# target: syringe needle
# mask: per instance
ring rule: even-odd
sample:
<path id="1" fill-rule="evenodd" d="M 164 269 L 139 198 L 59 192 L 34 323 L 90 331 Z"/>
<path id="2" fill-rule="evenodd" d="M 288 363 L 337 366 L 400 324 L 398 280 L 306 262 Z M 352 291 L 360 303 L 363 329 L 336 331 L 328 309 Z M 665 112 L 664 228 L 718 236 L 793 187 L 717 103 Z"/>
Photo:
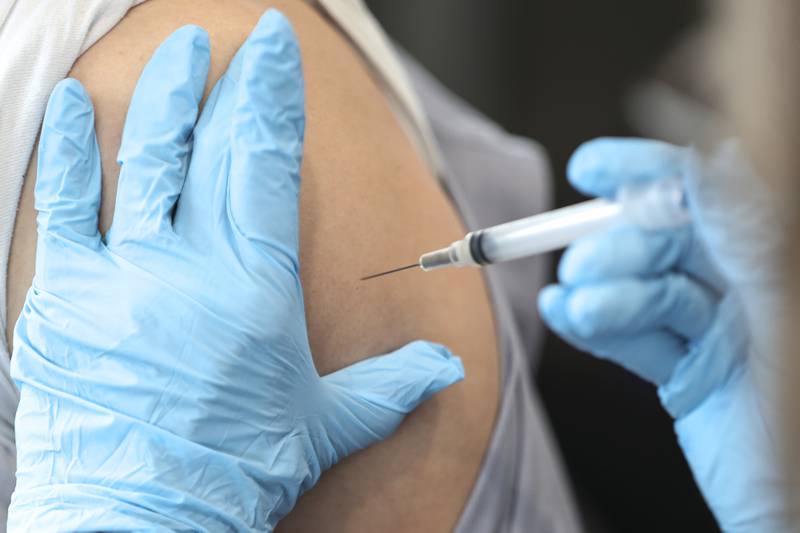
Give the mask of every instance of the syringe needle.
<path id="1" fill-rule="evenodd" d="M 417 267 L 419 267 L 419 263 L 415 263 L 409 265 L 387 271 L 374 274 L 361 278 L 361 281 L 367 280 L 398 272 L 401 271 Z"/>

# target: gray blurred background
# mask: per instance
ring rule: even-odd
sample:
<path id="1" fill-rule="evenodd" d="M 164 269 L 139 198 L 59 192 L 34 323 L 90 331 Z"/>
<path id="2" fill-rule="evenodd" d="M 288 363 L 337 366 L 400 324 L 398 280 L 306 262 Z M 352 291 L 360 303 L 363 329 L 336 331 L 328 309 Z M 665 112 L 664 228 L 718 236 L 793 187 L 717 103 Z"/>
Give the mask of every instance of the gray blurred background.
<path id="1" fill-rule="evenodd" d="M 556 180 L 556 202 L 563 206 L 583 199 L 568 186 L 563 176 L 568 156 L 582 141 L 601 135 L 650 135 L 681 143 L 693 135 L 698 116 L 705 112 L 709 93 L 697 80 L 698 49 L 702 36 L 695 31 L 702 19 L 702 3 L 695 0 L 672 0 L 668 2 L 545 0 L 367 0 L 369 6 L 390 35 L 456 93 L 511 132 L 533 138 L 547 148 Z M 544 400 L 589 531 L 630 532 L 711 532 L 718 531 L 698 492 L 674 438 L 670 418 L 660 409 L 654 388 L 617 367 L 582 354 L 550 335 L 534 377 Z M 535 299 L 531 299 L 531 312 L 535 312 Z"/>

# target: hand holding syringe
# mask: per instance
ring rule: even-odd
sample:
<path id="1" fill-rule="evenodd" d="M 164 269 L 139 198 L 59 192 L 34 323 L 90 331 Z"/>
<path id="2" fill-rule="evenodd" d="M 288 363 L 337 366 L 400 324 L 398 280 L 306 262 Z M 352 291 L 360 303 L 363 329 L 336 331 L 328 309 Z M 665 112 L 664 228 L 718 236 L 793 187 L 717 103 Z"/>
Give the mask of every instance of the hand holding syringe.
<path id="1" fill-rule="evenodd" d="M 417 263 L 396 269 L 362 278 L 369 279 L 402 270 L 418 267 L 425 271 L 451 266 L 480 266 L 514 260 L 563 248 L 582 236 L 602 230 L 622 219 L 649 229 L 675 227 L 688 223 L 689 218 L 684 191 L 679 177 L 664 180 L 627 185 L 619 189 L 615 201 L 599 198 L 544 213 L 471 232 L 461 239 L 444 248 L 423 254 Z"/>

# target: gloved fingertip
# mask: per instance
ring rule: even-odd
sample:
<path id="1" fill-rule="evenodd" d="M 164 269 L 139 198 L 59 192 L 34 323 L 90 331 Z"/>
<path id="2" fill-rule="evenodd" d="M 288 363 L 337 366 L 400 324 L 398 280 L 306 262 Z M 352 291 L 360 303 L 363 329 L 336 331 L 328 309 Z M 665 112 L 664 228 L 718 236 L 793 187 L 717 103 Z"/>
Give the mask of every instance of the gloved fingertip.
<path id="1" fill-rule="evenodd" d="M 606 148 L 613 139 L 605 138 L 599 138 L 582 143 L 574 152 L 567 163 L 567 178 L 571 185 L 580 191 L 587 194 L 598 195 L 607 192 L 603 187 L 598 188 L 603 168 L 606 163 Z"/>
<path id="2" fill-rule="evenodd" d="M 597 158 L 595 157 L 593 148 L 597 140 L 591 140 L 581 143 L 575 150 L 570 157 L 567 164 L 567 176 L 571 183 L 578 179 L 583 175 L 592 171 L 597 166 Z"/>
<path id="3" fill-rule="evenodd" d="M 57 233 L 69 239 L 93 245 L 97 243 L 97 214 L 100 192 L 100 160 L 94 128 L 94 111 L 90 98 L 81 84 L 73 78 L 66 78 L 57 84 L 50 96 L 42 127 L 37 163 L 37 177 L 34 190 L 34 205 L 37 211 L 37 226 L 40 235 Z"/>
<path id="4" fill-rule="evenodd" d="M 270 8 L 263 13 L 250 36 L 245 44 L 247 48 L 257 47 L 264 51 L 275 59 L 283 56 L 286 52 L 286 48 L 296 48 L 297 39 L 292 25 L 282 12 L 274 8 Z"/>
<path id="5" fill-rule="evenodd" d="M 421 340 L 416 340 L 409 343 L 404 347 L 413 350 L 427 351 L 429 350 L 446 359 L 453 356 L 452 352 L 445 346 L 441 344 L 429 341 Z"/>
<path id="6" fill-rule="evenodd" d="M 77 164 L 82 170 L 76 174 L 84 174 L 84 163 L 91 158 L 94 139 L 94 111 L 90 98 L 79 81 L 73 78 L 66 78 L 56 85 L 50 96 L 46 110 L 39 142 L 39 176 L 36 181 L 37 194 L 41 196 L 51 184 L 54 188 L 50 190 L 50 194 L 59 194 L 63 181 L 64 175 L 63 170 L 66 163 L 71 169 Z M 73 172 L 71 177 L 80 177 Z M 50 177 L 55 179 L 46 179 L 46 175 Z M 42 164 L 48 165 L 43 169 Z"/>
<path id="7" fill-rule="evenodd" d="M 451 363 L 455 371 L 454 375 L 455 377 L 453 383 L 463 380 L 465 377 L 465 371 L 462 360 L 459 356 L 452 355 L 451 359 Z"/>
<path id="8" fill-rule="evenodd" d="M 195 25 L 190 25 L 193 37 L 193 43 L 196 48 L 201 49 L 210 49 L 210 38 L 208 32 L 203 28 L 199 26 Z"/>
<path id="9" fill-rule="evenodd" d="M 565 292 L 563 286 L 552 284 L 541 289 L 538 296 L 538 306 L 540 314 L 549 322 L 549 318 L 554 314 L 555 309 L 562 299 Z"/>
<path id="10" fill-rule="evenodd" d="M 299 83 L 300 87 L 292 86 L 292 90 L 297 94 L 293 95 L 302 102 L 304 98 L 304 93 L 302 69 L 302 63 L 298 39 L 293 27 L 289 20 L 277 9 L 271 8 L 263 15 L 259 24 L 263 24 L 263 29 L 265 36 L 266 55 L 272 63 L 280 65 L 287 73 L 293 83 Z"/>
<path id="11" fill-rule="evenodd" d="M 165 40 L 163 44 L 169 43 L 175 45 L 185 46 L 187 43 L 197 50 L 210 50 L 210 45 L 209 36 L 206 30 L 199 26 L 193 24 L 189 24 L 181 27 L 176 30 Z"/>
<path id="12" fill-rule="evenodd" d="M 324 381 L 336 386 L 350 396 L 360 398 L 373 407 L 378 406 L 393 413 L 407 414 L 436 393 L 464 379 L 464 369 L 462 360 L 442 345 L 425 341 L 414 341 L 389 354 L 368 359 L 324 377 Z"/>
<path id="13" fill-rule="evenodd" d="M 77 79 L 67 77 L 57 83 L 50 96 L 48 103 L 44 121 L 44 128 L 61 124 L 78 125 L 93 125 L 93 110 L 91 101 L 85 89 Z M 88 119 L 87 113 L 91 115 L 91 122 Z"/>
<path id="14" fill-rule="evenodd" d="M 465 374 L 463 364 L 460 357 L 454 356 L 445 363 L 439 366 L 439 368 L 432 368 L 428 383 L 420 392 L 419 397 L 414 401 L 409 404 L 409 408 L 415 408 L 418 404 L 427 400 L 432 396 L 453 385 L 464 380 Z"/>
<path id="15" fill-rule="evenodd" d="M 597 299 L 593 297 L 592 291 L 579 287 L 570 293 L 565 302 L 565 316 L 569 323 L 571 329 L 574 333 L 583 338 L 590 338 L 596 335 L 601 328 L 603 314 L 603 310 L 598 304 Z"/>
<path id="16" fill-rule="evenodd" d="M 203 91 L 207 80 L 208 72 L 210 65 L 210 41 L 209 36 L 206 30 L 199 26 L 190 24 L 182 27 L 175 31 L 168 39 L 172 41 L 168 46 L 173 47 L 180 51 L 191 49 L 190 52 L 189 62 L 192 81 L 191 85 L 195 100 L 199 100 L 202 96 Z M 172 54 L 168 53 L 167 58 Z M 167 45 L 167 41 L 163 45 Z"/>
<path id="17" fill-rule="evenodd" d="M 77 79 L 71 77 L 67 77 L 57 83 L 52 94 L 64 94 L 82 101 L 88 101 L 88 97 L 86 93 L 85 89 Z"/>
<path id="18" fill-rule="evenodd" d="M 579 240 L 572 244 L 564 253 L 558 265 L 557 274 L 559 282 L 568 285 L 574 285 L 593 278 L 594 270 L 598 257 L 597 242 L 593 235 Z"/>
<path id="19" fill-rule="evenodd" d="M 304 106 L 305 90 L 299 46 L 292 26 L 286 17 L 277 9 L 269 9 L 264 13 L 242 49 L 244 56 L 243 76 L 251 81 L 244 84 L 242 98 L 248 102 L 258 95 L 258 102 L 249 106 L 257 110 L 263 108 L 272 109 L 278 104 L 291 113 L 284 113 L 293 118 L 289 122 L 295 126 L 295 135 L 302 140 L 305 119 Z M 272 118 L 271 122 L 282 123 Z"/>
<path id="20" fill-rule="evenodd" d="M 432 385 L 433 393 L 437 392 L 465 379 L 465 371 L 461 357 L 451 354 L 449 355 L 439 374 L 439 379 Z"/>
<path id="21" fill-rule="evenodd" d="M 207 31 L 200 26 L 189 24 L 179 28 L 166 38 L 154 53 L 145 69 L 149 71 L 156 71 L 152 74 L 157 78 L 161 78 L 166 74 L 173 74 L 167 78 L 173 85 L 178 86 L 187 84 L 191 86 L 196 100 L 199 100 L 206 82 L 210 63 L 210 39 Z M 182 69 L 187 69 L 185 73 Z"/>
<path id="22" fill-rule="evenodd" d="M 291 24 L 282 12 L 275 8 L 270 8 L 263 13 L 258 23 L 259 26 L 273 32 L 277 31 L 279 32 L 288 31 L 294 33 Z"/>
<path id="23" fill-rule="evenodd" d="M 392 394 L 393 400 L 401 411 L 409 412 L 435 394 L 463 380 L 465 376 L 465 372 L 462 360 L 443 345 L 426 341 L 413 341 L 394 354 L 403 354 L 398 361 L 401 365 L 406 385 L 397 388 Z"/>
<path id="24" fill-rule="evenodd" d="M 571 294 L 574 289 L 569 289 L 562 285 L 551 285 L 541 290 L 539 297 L 539 304 L 540 316 L 549 328 L 560 337 L 574 344 L 580 342 L 580 338 L 575 332 L 567 311 L 567 304 Z"/>
<path id="25" fill-rule="evenodd" d="M 465 374 L 462 360 L 447 347 L 441 344 L 428 341 L 418 340 L 410 343 L 405 347 L 420 356 L 423 356 L 432 363 L 432 369 L 441 374 L 446 385 L 439 387 L 438 390 L 463 379 Z"/>

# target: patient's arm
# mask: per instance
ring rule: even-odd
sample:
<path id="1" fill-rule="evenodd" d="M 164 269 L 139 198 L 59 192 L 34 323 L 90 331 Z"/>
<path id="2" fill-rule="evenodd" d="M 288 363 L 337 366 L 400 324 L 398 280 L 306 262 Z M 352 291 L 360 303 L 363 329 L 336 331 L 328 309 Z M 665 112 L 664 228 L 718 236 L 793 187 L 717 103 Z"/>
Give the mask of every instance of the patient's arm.
<path id="1" fill-rule="evenodd" d="M 464 234 L 455 212 L 401 131 L 380 91 L 347 41 L 316 12 L 299 1 L 235 0 L 152 0 L 135 9 L 76 63 L 71 75 L 81 80 L 93 98 L 104 174 L 101 224 L 105 230 L 110 222 L 118 173 L 115 161 L 128 102 L 143 65 L 157 45 L 177 27 L 192 22 L 209 30 L 212 44 L 211 86 L 267 6 L 277 6 L 292 20 L 301 42 L 307 86 L 307 137 L 301 196 L 301 263 L 311 347 L 321 375 L 371 355 L 388 351 L 418 337 L 445 343 L 463 358 L 467 379 L 437 396 L 411 415 L 392 438 L 345 461 L 330 470 L 281 525 L 284 531 L 442 531 L 451 530 L 472 488 L 492 429 L 498 398 L 498 357 L 489 301 L 480 274 L 474 270 L 455 270 L 425 274 L 413 272 L 361 283 L 360 276 L 414 260 L 422 251 L 445 244 Z M 9 278 L 9 319 L 15 321 L 33 274 L 35 234 L 32 194 L 34 168 L 27 175 L 13 242 Z"/>

